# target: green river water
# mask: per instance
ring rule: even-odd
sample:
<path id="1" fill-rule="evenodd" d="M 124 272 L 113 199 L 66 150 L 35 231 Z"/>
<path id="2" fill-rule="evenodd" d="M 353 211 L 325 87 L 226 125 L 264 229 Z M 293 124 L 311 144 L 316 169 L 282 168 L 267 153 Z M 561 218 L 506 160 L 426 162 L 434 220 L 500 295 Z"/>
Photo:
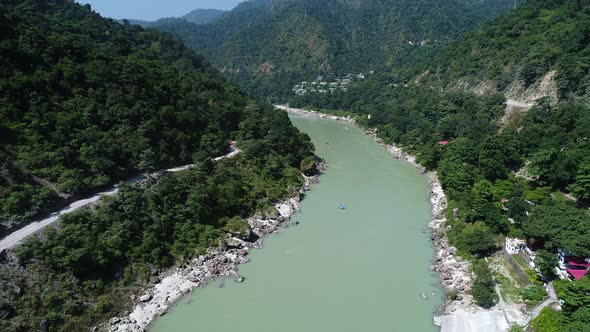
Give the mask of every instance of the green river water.
<path id="1" fill-rule="evenodd" d="M 393 160 L 386 150 L 356 127 L 338 121 L 292 116 L 293 124 L 312 138 L 317 154 L 327 160 L 328 170 L 320 177 L 321 183 L 312 187 L 302 204 L 302 211 L 293 218 L 302 221 L 300 225 L 281 230 L 265 240 L 263 249 L 251 252 L 251 262 L 240 267 L 240 273 L 247 279 L 242 285 L 229 280 L 214 282 L 184 298 L 164 316 L 155 321 L 151 332 L 183 331 L 224 332 L 236 331 L 249 332 L 326 332 L 435 331 L 432 321 L 436 306 L 442 303 L 442 294 L 435 275 L 429 271 L 433 253 L 427 226 L 430 216 L 427 178 L 419 174 L 413 166 L 401 161 Z M 421 292 L 428 294 L 428 301 L 421 298 Z M 346 210 L 337 209 L 339 204 L 345 204 Z"/>

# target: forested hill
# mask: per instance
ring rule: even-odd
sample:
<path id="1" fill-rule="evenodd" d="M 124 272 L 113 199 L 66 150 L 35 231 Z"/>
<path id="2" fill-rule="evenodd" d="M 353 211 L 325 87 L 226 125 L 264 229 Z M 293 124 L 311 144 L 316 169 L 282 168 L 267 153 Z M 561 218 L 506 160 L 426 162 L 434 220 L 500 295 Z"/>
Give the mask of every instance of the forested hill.
<path id="1" fill-rule="evenodd" d="M 176 17 L 162 18 L 156 21 L 148 21 L 132 19 L 127 19 L 128 23 L 139 25 L 145 28 L 150 27 L 155 25 L 168 24 L 176 24 L 189 23 L 199 25 L 207 24 L 211 23 L 227 12 L 223 10 L 211 9 L 196 9 L 181 17 Z M 125 23 L 125 20 L 117 20 L 121 23 Z"/>
<path id="2" fill-rule="evenodd" d="M 61 196 L 84 194 L 141 172 L 150 172 L 166 166 L 196 163 L 195 167 L 176 173 L 152 177 L 138 185 L 121 184 L 117 195 L 102 198 L 101 203 L 61 216 L 58 228 L 48 227 L 42 235 L 0 254 L 0 331 L 87 331 L 114 316 L 120 316 L 131 308 L 132 300 L 163 270 L 218 246 L 229 233 L 244 237 L 248 226 L 244 218 L 269 211 L 279 201 L 298 193 L 303 183 L 299 165 L 314 164 L 313 147 L 308 137 L 295 129 L 286 114 L 252 100 L 226 81 L 204 60 L 171 36 L 102 18 L 88 7 L 68 0 L 8 0 L 0 4 L 0 216 L 4 223 L 18 224 L 64 200 Z M 235 140 L 242 152 L 233 158 L 213 162 L 210 158 L 226 154 L 230 140 Z"/>
<path id="3" fill-rule="evenodd" d="M 82 6 L 67 0 L 36 1 L 32 0 L 10 1 L 0 4 L 0 141 L 0 224 L 5 226 L 22 222 L 62 201 L 66 197 L 74 197 L 85 194 L 138 173 L 168 166 L 184 164 L 225 153 L 229 146 L 227 141 L 236 136 L 240 123 L 251 117 L 259 120 L 259 115 L 243 111 L 252 102 L 234 85 L 227 82 L 203 59 L 171 36 L 156 32 L 147 32 L 137 26 L 122 25 L 93 13 L 89 6 Z M 293 130 L 285 132 L 284 138 L 296 144 L 304 144 Z M 298 166 L 297 155 L 289 162 Z"/>
<path id="4" fill-rule="evenodd" d="M 340 76 L 350 73 L 365 73 L 399 66 L 418 55 L 447 44 L 488 17 L 493 16 L 512 8 L 514 2 L 506 0 L 452 0 L 448 1 L 426 0 L 371 0 L 367 1 L 339 0 L 320 1 L 316 0 L 256 0 L 243 3 L 211 24 L 199 26 L 178 20 L 165 20 L 152 27 L 177 34 L 190 46 L 202 52 L 229 77 L 236 81 L 250 93 L 258 97 L 281 97 L 290 93 L 294 84 L 306 80 L 313 80 L 319 75 L 331 75 Z"/>
<path id="5" fill-rule="evenodd" d="M 564 0 L 560 1 L 540 0 L 529 0 L 510 14 L 487 22 L 439 54 L 411 67 L 404 78 L 407 82 L 414 80 L 425 85 L 438 85 L 442 87 L 464 89 L 480 93 L 491 92 L 501 92 L 512 98 L 530 101 L 542 96 L 550 96 L 553 100 L 566 98 L 585 97 L 587 102 L 590 94 L 590 0 Z"/>

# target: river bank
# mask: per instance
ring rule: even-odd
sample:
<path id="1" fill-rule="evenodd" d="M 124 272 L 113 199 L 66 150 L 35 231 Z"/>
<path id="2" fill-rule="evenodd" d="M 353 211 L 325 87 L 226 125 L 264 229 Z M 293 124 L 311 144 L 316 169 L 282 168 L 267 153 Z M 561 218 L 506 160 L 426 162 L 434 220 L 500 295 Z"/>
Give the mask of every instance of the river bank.
<path id="1" fill-rule="evenodd" d="M 416 161 L 416 157 L 406 153 L 398 146 L 385 144 L 377 136 L 375 130 L 366 130 L 367 134 L 375 139 L 377 143 L 385 147 L 393 158 L 405 161 L 413 165 L 421 173 L 429 178 L 430 187 L 429 194 L 432 211 L 432 219 L 428 225 L 431 231 L 431 236 L 434 246 L 434 259 L 431 269 L 437 273 L 446 293 L 456 293 L 455 300 L 447 299 L 442 311 L 444 315 L 450 315 L 458 311 L 463 312 L 474 313 L 482 310 L 473 303 L 471 292 L 472 273 L 469 266 L 469 262 L 456 255 L 456 248 L 450 246 L 444 225 L 446 221 L 447 198 L 437 175 L 436 171 L 428 171 Z M 349 116 L 344 117 L 288 107 L 283 105 L 275 106 L 290 113 L 302 116 L 325 118 L 357 125 L 355 119 Z"/>
<path id="2" fill-rule="evenodd" d="M 196 258 L 190 262 L 161 273 L 157 278 L 154 285 L 145 289 L 141 296 L 131 298 L 135 308 L 125 317 L 114 317 L 106 324 L 99 328 L 110 331 L 145 331 L 156 317 L 165 315 L 170 307 L 187 294 L 217 278 L 224 277 L 232 278 L 239 283 L 245 280 L 238 272 L 238 266 L 249 261 L 248 254 L 250 250 L 262 248 L 265 237 L 270 234 L 277 232 L 280 228 L 298 225 L 297 221 L 290 222 L 292 216 L 300 210 L 300 203 L 306 191 L 310 190 L 311 185 L 319 182 L 319 175 L 309 177 L 304 176 L 305 181 L 298 194 L 276 205 L 273 210 L 263 215 L 255 215 L 247 220 L 250 227 L 250 237 L 239 237 L 229 233 L 217 248 L 210 248 L 207 253 Z M 321 162 L 319 166 L 320 171 L 325 170 L 325 165 Z"/>

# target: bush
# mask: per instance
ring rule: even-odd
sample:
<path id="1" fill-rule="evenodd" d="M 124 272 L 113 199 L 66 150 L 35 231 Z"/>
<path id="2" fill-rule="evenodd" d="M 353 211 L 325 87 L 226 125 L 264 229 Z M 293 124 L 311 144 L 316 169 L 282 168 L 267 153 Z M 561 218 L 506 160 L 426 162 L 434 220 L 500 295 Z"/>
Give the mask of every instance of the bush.
<path id="1" fill-rule="evenodd" d="M 473 295 L 475 300 L 477 304 L 483 308 L 487 309 L 492 307 L 496 304 L 497 300 L 497 295 L 494 288 L 494 284 L 491 273 L 486 262 L 482 260 L 478 260 L 473 263 L 473 270 L 476 276 L 475 280 L 473 284 Z"/>
<path id="2" fill-rule="evenodd" d="M 457 291 L 448 291 L 450 292 L 446 292 L 445 296 L 446 300 L 451 301 L 457 300 L 458 296 L 458 295 Z"/>
<path id="3" fill-rule="evenodd" d="M 536 285 L 530 285 L 523 289 L 522 288 L 521 294 L 525 300 L 534 303 L 538 303 L 542 301 L 545 297 L 546 293 L 542 286 Z"/>

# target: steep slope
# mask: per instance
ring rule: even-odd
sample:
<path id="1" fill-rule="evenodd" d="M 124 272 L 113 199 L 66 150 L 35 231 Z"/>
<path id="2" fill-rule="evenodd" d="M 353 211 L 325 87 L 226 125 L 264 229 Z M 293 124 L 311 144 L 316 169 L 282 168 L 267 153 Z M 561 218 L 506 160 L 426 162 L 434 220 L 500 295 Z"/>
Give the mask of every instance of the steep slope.
<path id="1" fill-rule="evenodd" d="M 195 163 L 195 167 L 179 172 L 152 177 L 138 185 L 120 184 L 118 194 L 103 198 L 100 203 L 62 216 L 57 225 L 17 247 L 0 252 L 0 331 L 87 331 L 126 311 L 160 272 L 178 263 L 189 261 L 212 247 L 218 247 L 231 234 L 248 240 L 250 229 L 245 219 L 249 216 L 271 214 L 275 203 L 297 194 L 304 181 L 299 168 L 303 159 L 314 163 L 313 148 L 308 137 L 295 129 L 286 114 L 252 100 L 224 80 L 200 57 L 169 35 L 144 31 L 139 26 L 121 25 L 69 0 L 19 0 L 2 2 L 0 6 L 0 162 L 0 211 L 4 221 L 19 222 L 63 200 L 53 190 L 75 196 L 138 173 L 155 170 L 162 166 Z M 234 157 L 212 162 L 211 157 L 226 153 L 231 138 L 243 152 Z"/>
<path id="2" fill-rule="evenodd" d="M 430 51 L 455 39 L 462 33 L 469 30 L 490 15 L 512 7 L 512 1 L 500 1 L 495 8 L 482 7 L 482 1 L 386 0 L 357 1 L 347 0 L 283 0 L 279 1 L 257 0 L 243 3 L 210 25 L 198 26 L 181 22 L 162 22 L 153 28 L 176 33 L 190 46 L 201 51 L 219 68 L 255 96 L 283 96 L 289 94 L 295 82 L 314 79 L 319 75 L 342 75 L 397 67 L 418 55 Z"/>
<path id="3" fill-rule="evenodd" d="M 411 69 L 406 79 L 410 80 L 418 77 L 418 81 L 424 84 L 434 84 L 447 88 L 457 88 L 480 92 L 501 92 L 510 97 L 529 102 L 542 96 L 551 97 L 554 101 L 560 99 L 590 96 L 590 18 L 590 2 L 586 0 L 571 0 L 559 1 L 529 0 L 517 10 L 507 15 L 486 23 L 436 56 L 423 62 Z"/>
<path id="4" fill-rule="evenodd" d="M 254 115 L 243 111 L 251 101 L 234 86 L 225 82 L 205 60 L 168 35 L 146 31 L 136 26 L 124 26 L 93 13 L 88 6 L 80 7 L 67 0 L 50 1 L 5 1 L 0 8 L 1 43 L 0 120 L 0 219 L 5 227 L 20 223 L 64 200 L 85 194 L 138 173 L 168 166 L 191 163 L 196 159 L 223 154 L 242 121 Z"/>

